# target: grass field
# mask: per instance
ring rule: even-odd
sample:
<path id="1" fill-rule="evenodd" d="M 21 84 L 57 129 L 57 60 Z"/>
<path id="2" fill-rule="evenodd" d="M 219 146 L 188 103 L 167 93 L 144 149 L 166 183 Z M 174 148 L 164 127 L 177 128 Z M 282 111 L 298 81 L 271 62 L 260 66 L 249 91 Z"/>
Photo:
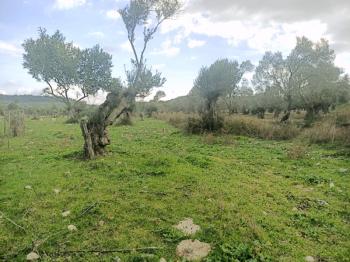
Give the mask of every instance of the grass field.
<path id="1" fill-rule="evenodd" d="M 138 121 L 131 127 L 111 127 L 110 132 L 112 142 L 108 156 L 92 161 L 83 161 L 80 154 L 83 143 L 79 126 L 63 124 L 63 120 L 46 119 L 41 121 L 27 120 L 26 136 L 10 139 L 10 150 L 5 139 L 0 140 L 0 251 L 0 258 L 9 261 L 23 261 L 29 252 L 36 250 L 44 261 L 67 261 L 110 261 L 117 256 L 123 261 L 158 261 L 162 256 L 169 261 L 176 261 L 175 249 L 179 241 L 186 238 L 172 227 L 180 221 L 190 216 L 202 229 L 193 238 L 209 243 L 213 248 L 208 261 L 272 261 L 304 261 L 305 256 L 312 256 L 320 261 L 350 261 L 350 157 L 337 150 L 313 145 L 299 158 L 291 158 L 288 153 L 296 146 L 291 142 L 277 142 L 230 136 L 187 136 L 164 122 L 154 120 Z M 160 247 L 154 251 L 106 252 L 102 251 L 146 247 Z M 72 223 L 78 230 L 71 233 L 66 227 Z M 68 210 L 72 211 L 69 216 L 63 218 L 61 213 Z M 60 189 L 58 194 L 53 189 Z"/>

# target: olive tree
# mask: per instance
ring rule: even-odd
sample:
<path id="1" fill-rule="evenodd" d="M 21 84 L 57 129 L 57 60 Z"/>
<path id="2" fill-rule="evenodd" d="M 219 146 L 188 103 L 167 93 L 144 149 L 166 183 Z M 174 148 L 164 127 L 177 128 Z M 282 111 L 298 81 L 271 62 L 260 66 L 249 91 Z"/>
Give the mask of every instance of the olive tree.
<path id="1" fill-rule="evenodd" d="M 219 59 L 208 67 L 203 67 L 201 68 L 197 77 L 195 80 L 193 89 L 191 91 L 192 94 L 197 94 L 201 96 L 204 100 L 204 107 L 202 111 L 202 117 L 204 128 L 212 131 L 218 128 L 220 124 L 219 117 L 217 111 L 217 102 L 220 97 L 225 95 L 233 90 L 236 83 L 235 73 L 237 72 L 237 62 L 226 59 Z"/>
<path id="2" fill-rule="evenodd" d="M 327 112 L 332 104 L 336 100 L 339 83 L 342 79 L 342 70 L 334 65 L 335 55 L 334 51 L 330 48 L 328 42 L 322 38 L 319 42 L 315 43 L 304 37 L 297 39 L 297 45 L 292 51 L 288 58 L 290 64 L 294 64 L 298 67 L 298 71 L 294 74 L 293 79 L 297 100 L 298 98 L 298 107 L 306 110 L 305 120 L 312 122 L 314 118 L 320 111 Z"/>
<path id="3" fill-rule="evenodd" d="M 74 114 L 74 110 L 78 103 L 91 95 L 95 95 L 99 89 L 107 89 L 110 85 L 111 76 L 112 56 L 105 52 L 97 45 L 92 48 L 81 50 L 74 46 L 72 42 L 66 42 L 65 37 L 57 30 L 53 35 L 49 35 L 45 29 L 39 27 L 39 36 L 36 40 L 31 38 L 24 41 L 23 46 L 24 50 L 23 59 L 23 67 L 37 80 L 46 84 L 48 86 L 42 91 L 47 95 L 55 97 L 65 104 L 70 115 Z"/>
<path id="4" fill-rule="evenodd" d="M 224 101 L 227 107 L 229 114 L 233 114 L 236 110 L 237 106 L 237 103 L 235 98 L 240 95 L 240 91 L 243 91 L 247 83 L 246 79 L 243 79 L 243 77 L 247 72 L 251 72 L 252 71 L 254 67 L 248 59 L 247 61 L 245 61 L 240 64 L 236 61 L 231 61 L 232 65 L 230 66 L 234 67 L 234 70 L 232 70 L 232 76 L 231 76 L 233 81 L 231 86 L 228 87 L 226 94 L 223 98 Z M 243 84 L 240 87 L 239 84 Z"/>
<path id="5" fill-rule="evenodd" d="M 288 121 L 292 109 L 305 109 L 307 112 L 306 119 L 313 119 L 315 115 L 321 110 L 326 112 L 330 106 L 336 99 L 337 90 L 341 90 L 339 82 L 345 83 L 342 75 L 342 71 L 334 65 L 335 55 L 334 51 L 330 48 L 328 42 L 322 38 L 318 43 L 314 43 L 305 37 L 297 38 L 297 42 L 295 47 L 285 59 L 280 52 L 272 53 L 267 51 L 255 71 L 254 80 L 257 91 L 273 94 L 275 98 L 280 97 L 284 102 L 286 114 L 282 117 L 281 121 Z"/>
<path id="6" fill-rule="evenodd" d="M 148 45 L 164 21 L 173 17 L 180 10 L 180 4 L 178 0 L 130 0 L 129 4 L 125 8 L 118 10 L 121 16 L 127 32 L 127 37 L 133 53 L 130 68 L 126 70 L 126 84 L 122 85 L 109 93 L 104 103 L 98 109 L 93 116 L 88 119 L 81 122 L 81 127 L 85 142 L 84 145 L 84 151 L 85 157 L 92 159 L 99 155 L 104 155 L 106 146 L 110 144 L 110 142 L 107 129 L 109 125 L 113 124 L 117 118 L 124 114 L 128 114 L 133 109 L 136 97 L 144 97 L 150 94 L 151 90 L 154 88 L 163 86 L 166 79 L 162 77 L 160 71 L 152 72 L 151 68 L 147 65 L 145 56 Z M 140 32 L 139 28 L 142 28 L 142 42 L 138 49 L 136 33 Z M 150 19 L 153 23 L 149 24 Z"/>
<path id="7" fill-rule="evenodd" d="M 160 90 L 158 90 L 153 99 L 154 103 L 155 102 L 161 101 L 159 100 L 163 98 L 167 95 L 166 94 L 164 91 Z"/>
<path id="8" fill-rule="evenodd" d="M 286 104 L 286 108 L 283 108 L 287 111 L 284 118 L 288 119 L 293 106 L 292 102 L 293 102 L 292 98 L 294 90 L 293 82 L 292 79 L 294 75 L 294 67 L 290 67 L 286 59 L 284 59 L 281 52 L 271 53 L 273 52 L 266 52 L 263 57 L 256 69 L 253 79 L 254 84 L 256 89 L 258 93 L 268 93 L 276 98 L 280 97 Z"/>

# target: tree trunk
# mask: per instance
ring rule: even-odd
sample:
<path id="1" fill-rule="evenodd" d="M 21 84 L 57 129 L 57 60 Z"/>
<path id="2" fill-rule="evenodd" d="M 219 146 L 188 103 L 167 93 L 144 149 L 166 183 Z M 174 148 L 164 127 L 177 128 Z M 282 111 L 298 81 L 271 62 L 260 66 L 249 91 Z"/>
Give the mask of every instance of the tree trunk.
<path id="1" fill-rule="evenodd" d="M 292 111 L 288 110 L 281 119 L 280 121 L 281 123 L 285 123 L 289 120 L 291 112 Z"/>
<path id="2" fill-rule="evenodd" d="M 100 105 L 98 109 L 94 115 L 89 119 L 85 119 L 81 121 L 81 128 L 84 139 L 84 154 L 85 158 L 92 159 L 100 155 L 104 155 L 106 152 L 106 146 L 110 144 L 107 127 L 113 124 L 115 120 L 121 116 L 126 110 L 128 110 L 133 101 L 134 97 L 130 92 L 126 91 L 121 91 L 119 92 L 115 92 L 108 94 L 106 99 L 104 103 Z"/>
<path id="3" fill-rule="evenodd" d="M 291 114 L 292 106 L 292 99 L 291 95 L 288 95 L 287 98 L 287 113 L 286 111 L 284 115 L 281 119 L 280 122 L 282 123 L 286 123 L 289 119 Z"/>

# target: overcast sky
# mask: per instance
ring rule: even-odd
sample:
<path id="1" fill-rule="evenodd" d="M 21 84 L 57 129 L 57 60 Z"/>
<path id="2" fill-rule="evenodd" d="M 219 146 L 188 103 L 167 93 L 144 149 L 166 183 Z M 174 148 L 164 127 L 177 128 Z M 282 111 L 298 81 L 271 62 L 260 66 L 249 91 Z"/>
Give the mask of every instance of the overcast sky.
<path id="1" fill-rule="evenodd" d="M 282 51 L 285 55 L 294 47 L 297 36 L 305 36 L 315 41 L 325 37 L 337 53 L 336 64 L 350 74 L 350 0 L 283 0 L 186 0 L 181 14 L 175 19 L 164 23 L 159 33 L 149 47 L 147 55 L 149 64 L 163 73 L 167 80 L 163 89 L 166 93 L 168 99 L 187 94 L 201 66 L 210 64 L 218 58 L 229 58 L 241 61 L 249 59 L 256 65 L 265 51 Z M 34 80 L 22 67 L 22 52 L 21 43 L 28 37 L 37 37 L 37 27 L 45 27 L 51 33 L 58 29 L 65 35 L 68 40 L 83 48 L 99 44 L 107 51 L 113 55 L 113 76 L 124 78 L 124 65 L 128 65 L 131 54 L 126 41 L 126 34 L 120 17 L 116 10 L 125 6 L 128 1 L 124 0 L 0 0 L 0 93 L 11 94 L 39 94 L 45 85 Z"/>

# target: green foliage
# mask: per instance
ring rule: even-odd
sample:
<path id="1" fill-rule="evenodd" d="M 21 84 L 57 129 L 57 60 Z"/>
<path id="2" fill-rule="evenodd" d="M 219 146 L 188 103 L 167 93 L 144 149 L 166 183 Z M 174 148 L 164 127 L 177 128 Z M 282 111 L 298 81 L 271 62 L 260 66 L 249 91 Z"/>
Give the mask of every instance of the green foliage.
<path id="1" fill-rule="evenodd" d="M 161 90 L 158 90 L 153 99 L 154 102 L 158 102 L 158 101 L 166 96 L 165 92 Z"/>
<path id="2" fill-rule="evenodd" d="M 129 89 L 133 90 L 135 95 L 143 98 L 149 95 L 152 89 L 154 88 L 163 86 L 166 80 L 162 77 L 160 72 L 156 71 L 155 73 L 146 65 L 145 52 L 150 40 L 152 40 L 160 25 L 166 20 L 171 18 L 179 11 L 180 3 L 178 0 L 162 0 L 158 1 L 150 0 L 130 0 L 129 4 L 125 8 L 118 10 L 121 16 L 127 32 L 127 37 L 133 52 L 133 57 L 131 60 L 131 69 L 127 70 L 126 71 L 127 80 Z M 143 45 L 137 51 L 136 38 L 137 27 L 143 27 Z M 149 24 L 150 20 L 155 22 L 153 24 Z"/>
<path id="3" fill-rule="evenodd" d="M 36 40 L 31 38 L 24 41 L 23 46 L 25 52 L 23 55 L 23 66 L 36 80 L 44 82 L 48 85 L 44 90 L 44 93 L 57 98 L 66 104 L 69 111 L 73 109 L 76 103 L 84 99 L 90 95 L 96 94 L 98 90 L 109 90 L 111 85 L 117 83 L 111 79 L 112 56 L 103 51 L 98 45 L 90 49 L 81 50 L 74 46 L 72 42 L 67 42 L 63 34 L 57 31 L 52 35 L 47 34 L 46 29 L 39 28 L 39 36 Z M 71 99 L 71 94 L 74 90 L 77 94 L 76 100 Z"/>
<path id="4" fill-rule="evenodd" d="M 135 90 L 135 92 L 139 97 L 143 98 L 149 95 L 152 89 L 155 88 L 162 87 L 166 81 L 166 79 L 162 77 L 160 72 L 156 71 L 154 74 L 146 65 L 139 66 L 136 64 L 132 64 L 132 69 L 126 71 L 128 86 L 131 90 Z"/>
<path id="5" fill-rule="evenodd" d="M 7 110 L 12 111 L 18 110 L 20 108 L 18 104 L 16 102 L 12 102 L 7 105 Z"/>
<path id="6" fill-rule="evenodd" d="M 199 94 L 204 100 L 204 107 L 201 112 L 202 118 L 202 126 L 203 130 L 214 131 L 219 130 L 222 126 L 222 121 L 217 111 L 217 101 L 220 97 L 233 92 L 237 84 L 237 81 L 241 79 L 243 72 L 237 77 L 238 63 L 235 61 L 231 61 L 227 59 L 216 60 L 210 67 L 201 67 L 199 74 L 194 83 L 194 87 L 191 91 L 191 94 Z M 251 63 L 246 62 L 241 65 L 242 68 L 244 68 Z M 241 70 L 245 73 L 245 68 Z"/>
<path id="7" fill-rule="evenodd" d="M 98 45 L 94 46 L 94 47 L 80 51 L 79 62 L 77 70 L 77 83 L 80 87 L 83 94 L 87 95 L 91 95 L 96 94 L 98 90 L 110 91 L 111 86 L 117 88 L 121 85 L 119 79 L 111 79 L 112 57 L 111 55 L 105 52 Z"/>
<path id="8" fill-rule="evenodd" d="M 219 97 L 229 92 L 236 86 L 237 82 L 237 76 L 238 65 L 237 61 L 231 61 L 227 59 L 218 60 L 208 67 L 202 67 L 199 72 L 198 76 L 195 81 L 193 89 L 191 91 L 192 94 L 196 93 L 196 92 L 211 104 L 215 104 Z"/>
<path id="9" fill-rule="evenodd" d="M 295 47 L 285 59 L 280 52 L 266 52 L 255 72 L 254 79 L 254 83 L 258 92 L 264 95 L 261 96 L 266 100 L 264 107 L 279 110 L 306 109 L 307 113 L 305 119 L 308 126 L 315 120 L 315 116 L 320 112 L 328 113 L 330 107 L 341 102 L 346 102 L 349 98 L 350 83 L 347 75 L 343 75 L 341 69 L 334 65 L 335 54 L 326 40 L 322 39 L 318 42 L 314 43 L 305 37 L 297 38 L 297 43 Z"/>
<path id="10" fill-rule="evenodd" d="M 158 107 L 153 103 L 149 103 L 151 104 L 147 104 L 145 109 L 145 113 L 147 117 L 152 117 L 153 114 L 158 112 Z"/>
<path id="11" fill-rule="evenodd" d="M 228 262 L 259 262 L 272 261 L 272 259 L 263 255 L 258 253 L 255 249 L 254 246 L 252 246 L 242 243 L 236 244 L 234 245 L 226 244 L 227 243 L 220 245 L 211 256 L 207 259 L 204 261 L 211 262 L 217 261 Z"/>

